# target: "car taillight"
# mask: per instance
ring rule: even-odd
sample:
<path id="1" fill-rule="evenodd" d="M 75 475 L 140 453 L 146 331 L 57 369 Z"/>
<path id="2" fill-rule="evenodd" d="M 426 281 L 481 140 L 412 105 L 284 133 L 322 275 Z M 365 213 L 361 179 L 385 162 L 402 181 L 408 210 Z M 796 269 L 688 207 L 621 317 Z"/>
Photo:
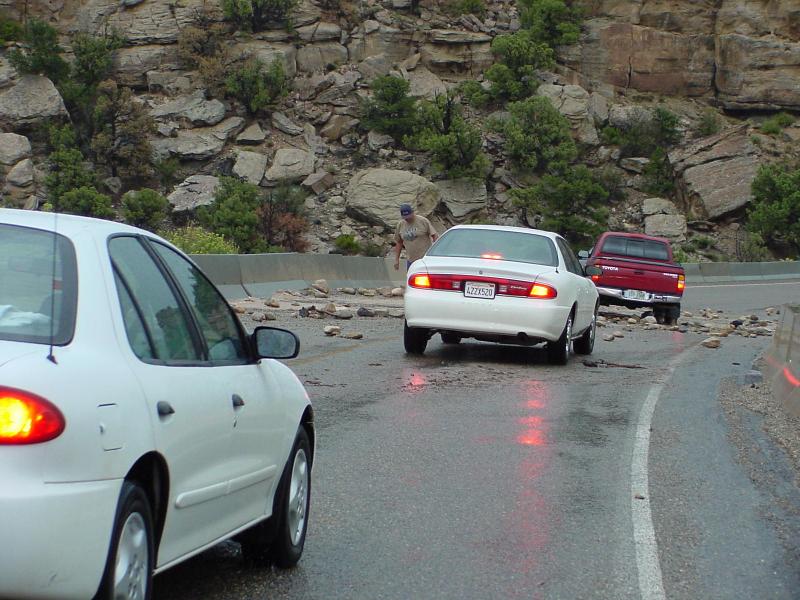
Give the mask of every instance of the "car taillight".
<path id="1" fill-rule="evenodd" d="M 418 274 L 411 277 L 408 282 L 411 287 L 420 288 L 431 288 L 431 282 L 429 276 L 426 274 Z"/>
<path id="2" fill-rule="evenodd" d="M 678 275 L 677 288 L 678 291 L 683 291 L 685 287 L 685 276 L 683 275 Z"/>
<path id="3" fill-rule="evenodd" d="M 548 285 L 542 284 L 534 284 L 529 292 L 529 296 L 542 299 L 551 299 L 556 298 L 557 294 L 556 289 Z"/>
<path id="4" fill-rule="evenodd" d="M 0 445 L 34 444 L 49 441 L 59 436 L 64 430 L 66 422 L 61 412 L 51 403 L 39 396 L 11 388 L 0 387 Z"/>

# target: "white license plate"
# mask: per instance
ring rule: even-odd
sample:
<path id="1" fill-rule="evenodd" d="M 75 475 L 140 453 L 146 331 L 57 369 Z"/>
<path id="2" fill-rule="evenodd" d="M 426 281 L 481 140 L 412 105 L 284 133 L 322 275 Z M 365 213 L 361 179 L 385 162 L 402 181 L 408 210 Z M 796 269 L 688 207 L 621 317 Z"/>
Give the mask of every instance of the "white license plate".
<path id="1" fill-rule="evenodd" d="M 649 301 L 651 296 L 649 293 L 639 290 L 623 290 L 623 298 L 628 299 L 642 301 Z"/>
<path id="2" fill-rule="evenodd" d="M 471 282 L 465 282 L 464 295 L 465 297 L 493 299 L 495 296 L 495 284 L 491 283 Z"/>

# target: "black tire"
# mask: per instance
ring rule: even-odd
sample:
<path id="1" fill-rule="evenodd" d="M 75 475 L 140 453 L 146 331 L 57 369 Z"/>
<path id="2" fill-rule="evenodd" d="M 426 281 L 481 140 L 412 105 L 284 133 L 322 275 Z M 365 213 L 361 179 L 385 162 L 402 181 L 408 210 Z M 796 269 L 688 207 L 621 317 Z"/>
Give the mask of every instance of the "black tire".
<path id="1" fill-rule="evenodd" d="M 447 332 L 443 332 L 439 335 L 441 335 L 441 339 L 444 344 L 458 344 L 461 342 L 461 338 L 456 334 Z"/>
<path id="2" fill-rule="evenodd" d="M 657 324 L 665 324 L 667 320 L 667 309 L 662 306 L 653 306 L 653 315 L 656 320 Z"/>
<path id="3" fill-rule="evenodd" d="M 426 349 L 428 338 L 428 330 L 421 328 L 413 328 L 404 323 L 404 343 L 405 351 L 409 354 L 418 355 L 422 355 Z"/>
<path id="4" fill-rule="evenodd" d="M 681 315 L 680 304 L 668 306 L 665 311 L 665 323 L 669 325 L 676 325 Z"/>
<path id="5" fill-rule="evenodd" d="M 295 567 L 302 555 L 307 531 L 310 502 L 311 481 L 310 472 L 312 458 L 308 435 L 302 425 L 298 431 L 293 447 L 283 471 L 273 503 L 273 515 L 243 534 L 240 539 L 243 553 L 250 562 L 264 565 L 271 564 L 283 568 Z M 295 471 L 299 467 L 302 473 Z"/>
<path id="6" fill-rule="evenodd" d="M 591 323 L 588 329 L 578 338 L 573 342 L 573 349 L 576 354 L 585 355 L 589 355 L 592 353 L 596 336 L 596 325 L 597 321 L 598 307 L 596 306 L 593 314 Z"/>
<path id="7" fill-rule="evenodd" d="M 570 313 L 566 322 L 560 338 L 554 342 L 548 342 L 547 345 L 548 360 L 551 364 L 564 365 L 567 363 L 570 353 L 572 345 L 571 335 L 572 331 L 573 315 Z"/>
<path id="8" fill-rule="evenodd" d="M 153 519 L 150 503 L 144 490 L 138 484 L 125 480 L 121 490 L 104 573 L 95 600 L 113 600 L 121 596 L 138 600 L 149 600 L 151 596 L 155 556 Z M 120 582 L 118 572 L 121 567 L 125 567 L 125 573 Z"/>

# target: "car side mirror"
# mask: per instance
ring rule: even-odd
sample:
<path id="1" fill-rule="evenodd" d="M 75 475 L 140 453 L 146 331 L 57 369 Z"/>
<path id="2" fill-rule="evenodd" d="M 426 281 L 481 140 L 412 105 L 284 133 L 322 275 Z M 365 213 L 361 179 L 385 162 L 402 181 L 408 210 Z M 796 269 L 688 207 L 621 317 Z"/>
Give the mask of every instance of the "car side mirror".
<path id="1" fill-rule="evenodd" d="M 578 257 L 581 259 L 588 259 L 589 257 L 589 251 L 587 250 L 580 250 L 578 253 Z"/>
<path id="2" fill-rule="evenodd" d="M 586 276 L 598 276 L 602 275 L 602 270 L 600 267 L 594 266 L 588 266 L 590 267 L 585 267 L 584 272 Z"/>
<path id="3" fill-rule="evenodd" d="M 288 359 L 296 357 L 299 354 L 300 344 L 299 340 L 293 332 L 283 329 L 268 327 L 257 327 L 252 335 L 256 352 L 259 358 L 284 359 Z"/>

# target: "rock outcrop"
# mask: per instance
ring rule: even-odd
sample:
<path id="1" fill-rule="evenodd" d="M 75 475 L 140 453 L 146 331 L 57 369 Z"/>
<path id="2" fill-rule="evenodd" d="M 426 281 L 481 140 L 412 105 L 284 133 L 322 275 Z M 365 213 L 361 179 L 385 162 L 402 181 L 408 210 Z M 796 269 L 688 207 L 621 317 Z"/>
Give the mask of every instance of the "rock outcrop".
<path id="1" fill-rule="evenodd" d="M 413 206 L 418 214 L 429 217 L 439 203 L 442 194 L 436 185 L 424 178 L 406 171 L 383 169 L 369 169 L 356 173 L 350 181 L 346 194 L 346 213 L 354 218 L 390 229 L 394 228 L 399 218 L 399 208 L 401 204 L 407 203 Z"/>

